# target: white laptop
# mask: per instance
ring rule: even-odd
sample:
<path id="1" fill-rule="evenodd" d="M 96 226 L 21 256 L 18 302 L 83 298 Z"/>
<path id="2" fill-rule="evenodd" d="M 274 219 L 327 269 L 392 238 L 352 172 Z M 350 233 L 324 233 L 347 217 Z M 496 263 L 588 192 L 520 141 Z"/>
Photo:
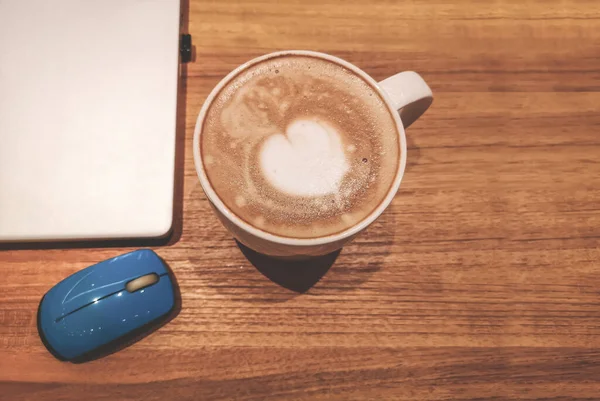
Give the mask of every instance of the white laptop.
<path id="1" fill-rule="evenodd" d="M 159 237 L 168 234 L 172 226 L 179 53 L 180 0 L 0 0 L 0 241 L 32 241 Z"/>

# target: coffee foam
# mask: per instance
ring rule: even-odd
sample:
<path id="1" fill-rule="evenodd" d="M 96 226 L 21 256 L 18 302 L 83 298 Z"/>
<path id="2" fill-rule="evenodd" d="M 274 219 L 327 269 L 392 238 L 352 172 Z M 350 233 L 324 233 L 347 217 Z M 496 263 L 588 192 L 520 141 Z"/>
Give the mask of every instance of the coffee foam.
<path id="1" fill-rule="evenodd" d="M 201 130 L 200 145 L 206 174 L 215 191 L 226 206 L 239 217 L 255 227 L 277 235 L 299 238 L 315 238 L 337 233 L 361 221 L 377 207 L 385 197 L 395 177 L 400 157 L 398 131 L 393 117 L 379 93 L 357 74 L 336 63 L 315 57 L 294 55 L 276 57 L 251 66 L 239 73 L 218 93 L 208 110 Z"/>
<path id="2" fill-rule="evenodd" d="M 302 196 L 307 197 L 331 195 L 338 192 L 343 178 L 349 169 L 339 134 L 325 123 L 314 120 L 296 120 L 289 125 L 284 133 L 271 135 L 264 141 L 259 156 L 261 168 L 267 182 L 279 190 L 291 196 Z"/>

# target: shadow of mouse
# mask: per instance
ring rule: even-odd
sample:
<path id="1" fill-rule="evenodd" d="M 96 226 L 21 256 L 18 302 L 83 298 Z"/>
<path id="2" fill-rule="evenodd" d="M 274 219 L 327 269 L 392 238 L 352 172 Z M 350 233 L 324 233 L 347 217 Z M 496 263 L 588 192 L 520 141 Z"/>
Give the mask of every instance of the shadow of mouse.
<path id="1" fill-rule="evenodd" d="M 317 283 L 327 272 L 334 263 L 341 251 L 342 250 L 338 250 L 326 255 L 298 260 L 289 260 L 271 257 L 257 252 L 247 247 L 236 240 L 237 245 L 243 254 L 254 267 L 262 274 L 270 280 L 279 285 L 285 288 L 298 293 L 305 293 Z"/>

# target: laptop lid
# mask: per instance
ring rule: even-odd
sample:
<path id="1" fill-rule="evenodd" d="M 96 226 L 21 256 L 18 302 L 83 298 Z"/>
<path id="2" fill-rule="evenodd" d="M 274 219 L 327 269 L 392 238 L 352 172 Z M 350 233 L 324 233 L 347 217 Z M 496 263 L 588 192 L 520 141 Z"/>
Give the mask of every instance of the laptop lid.
<path id="1" fill-rule="evenodd" d="M 62 240 L 157 237 L 168 234 L 172 223 L 178 76 L 180 0 L 0 0 L 0 241 Z"/>

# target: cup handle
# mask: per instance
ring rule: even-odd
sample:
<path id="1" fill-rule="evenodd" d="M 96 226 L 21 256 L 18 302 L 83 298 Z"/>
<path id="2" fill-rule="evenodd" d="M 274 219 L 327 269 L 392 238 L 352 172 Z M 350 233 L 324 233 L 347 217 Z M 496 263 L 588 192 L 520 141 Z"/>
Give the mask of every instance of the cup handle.
<path id="1" fill-rule="evenodd" d="M 415 72 L 409 71 L 399 73 L 384 80 L 379 83 L 380 88 L 387 93 L 392 102 L 392 106 L 399 111 L 401 120 L 406 129 L 423 114 L 429 107 L 433 100 L 432 91 L 420 75 Z"/>

